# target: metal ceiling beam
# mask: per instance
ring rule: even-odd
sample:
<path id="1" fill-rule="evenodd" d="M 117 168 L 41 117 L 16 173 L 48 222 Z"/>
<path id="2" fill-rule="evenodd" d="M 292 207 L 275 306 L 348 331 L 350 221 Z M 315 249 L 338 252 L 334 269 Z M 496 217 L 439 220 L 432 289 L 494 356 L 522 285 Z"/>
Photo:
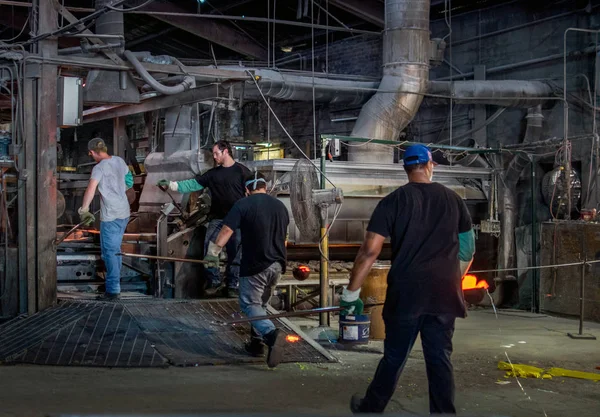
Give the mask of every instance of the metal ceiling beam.
<path id="1" fill-rule="evenodd" d="M 200 23 L 196 18 L 181 16 L 153 15 L 153 17 L 180 29 L 247 56 L 262 59 L 266 59 L 267 55 L 266 49 L 254 42 L 244 35 L 225 24 L 206 19 Z M 160 3 L 154 2 L 143 8 L 143 12 L 162 12 L 185 13 L 187 11 L 169 3 Z"/>
<path id="2" fill-rule="evenodd" d="M 384 5 L 378 2 L 373 1 L 355 0 L 328 0 L 330 5 L 332 5 L 338 8 L 355 15 L 379 27 L 383 28 L 385 24 L 384 17 Z"/>
<path id="3" fill-rule="evenodd" d="M 126 48 L 131 48 L 140 44 L 147 42 L 156 38 L 161 37 L 178 29 L 172 26 L 154 33 L 151 33 L 129 41 L 126 41 Z"/>

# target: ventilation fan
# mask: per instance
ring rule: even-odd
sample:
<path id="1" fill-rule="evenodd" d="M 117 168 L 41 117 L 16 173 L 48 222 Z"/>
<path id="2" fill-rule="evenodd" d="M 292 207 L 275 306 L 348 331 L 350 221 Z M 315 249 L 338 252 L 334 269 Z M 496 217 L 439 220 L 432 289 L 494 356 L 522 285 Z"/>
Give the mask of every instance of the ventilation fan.
<path id="1" fill-rule="evenodd" d="M 321 225 L 325 218 L 329 205 L 342 202 L 343 198 L 342 190 L 335 188 L 326 190 L 320 189 L 316 167 L 309 160 L 301 159 L 296 162 L 291 173 L 290 186 L 289 190 L 293 217 L 297 227 L 303 239 L 314 241 L 318 241 Z"/>

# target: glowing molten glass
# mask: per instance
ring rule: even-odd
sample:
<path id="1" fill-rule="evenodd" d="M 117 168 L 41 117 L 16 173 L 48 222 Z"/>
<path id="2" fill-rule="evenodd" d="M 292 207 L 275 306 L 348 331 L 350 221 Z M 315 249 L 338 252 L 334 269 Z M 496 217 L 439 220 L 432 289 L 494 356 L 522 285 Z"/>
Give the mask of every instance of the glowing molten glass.
<path id="1" fill-rule="evenodd" d="M 472 275 L 465 275 L 462 280 L 462 289 L 463 291 L 467 290 L 476 289 L 487 289 L 489 288 L 489 284 L 484 280 L 482 280 L 478 282 L 476 276 Z"/>
<path id="2" fill-rule="evenodd" d="M 297 335 L 287 335 L 286 337 L 286 341 L 290 343 L 295 343 L 299 341 L 300 341 L 300 337 Z"/>

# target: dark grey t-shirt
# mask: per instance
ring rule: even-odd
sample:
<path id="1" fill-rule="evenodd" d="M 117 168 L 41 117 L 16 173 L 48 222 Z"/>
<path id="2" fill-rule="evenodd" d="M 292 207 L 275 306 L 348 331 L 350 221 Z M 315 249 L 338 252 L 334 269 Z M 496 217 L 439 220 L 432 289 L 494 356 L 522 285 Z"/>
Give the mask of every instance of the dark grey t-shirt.
<path id="1" fill-rule="evenodd" d="M 240 277 L 247 277 L 260 273 L 277 261 L 281 264 L 283 273 L 285 273 L 286 263 L 286 249 L 285 244 L 289 222 L 289 215 L 286 207 L 281 201 L 267 194 L 258 193 L 239 200 L 233 206 L 223 221 L 223 224 L 234 230 L 239 228 L 241 232 L 242 254 L 240 270 Z"/>
<path id="2" fill-rule="evenodd" d="M 127 219 L 130 215 L 130 208 L 126 193 L 125 177 L 129 169 L 124 160 L 117 156 L 112 156 L 111 158 L 102 160 L 93 168 L 91 178 L 98 181 L 98 190 L 101 196 L 101 221 L 112 221 L 116 219 Z"/>
<path id="3" fill-rule="evenodd" d="M 383 313 L 384 317 L 397 317 L 412 318 L 425 314 L 446 314 L 465 318 L 465 308 L 461 285 L 460 263 L 458 258 L 459 244 L 458 235 L 471 229 L 471 219 L 467 206 L 455 192 L 437 183 L 408 183 L 381 200 L 371 217 L 367 230 L 385 237 L 391 237 L 392 255 L 392 264 L 387 280 L 388 286 L 385 304 Z"/>

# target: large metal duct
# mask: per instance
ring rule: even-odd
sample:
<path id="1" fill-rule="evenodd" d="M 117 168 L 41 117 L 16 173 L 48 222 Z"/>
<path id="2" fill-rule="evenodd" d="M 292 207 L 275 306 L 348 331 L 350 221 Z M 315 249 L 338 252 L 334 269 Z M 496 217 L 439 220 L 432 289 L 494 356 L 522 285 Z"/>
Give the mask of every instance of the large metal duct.
<path id="1" fill-rule="evenodd" d="M 519 153 L 510 162 L 502 180 L 501 196 L 499 203 L 499 211 L 501 223 L 501 227 L 500 242 L 498 256 L 498 269 L 508 269 L 516 267 L 516 257 L 515 230 L 517 219 L 517 183 L 524 169 L 529 165 L 530 161 L 528 155 Z M 527 120 L 527 125 L 523 143 L 527 143 L 539 141 L 542 133 L 542 129 L 543 117 L 540 105 L 528 109 Z M 501 275 L 502 280 L 498 281 L 496 289 L 493 294 L 495 304 L 502 304 L 505 294 L 503 284 L 503 280 L 514 280 L 516 279 L 512 272 Z"/>
<path id="2" fill-rule="evenodd" d="M 390 140 L 397 140 L 400 133 L 414 117 L 423 99 L 423 95 L 426 91 L 429 72 L 429 53 L 430 41 L 429 22 L 430 0 L 385 0 L 385 31 L 383 37 L 383 77 L 376 94 L 363 106 L 352 132 L 351 136 Z M 348 160 L 358 162 L 393 163 L 393 148 L 374 145 L 349 148 Z"/>
<path id="3" fill-rule="evenodd" d="M 155 185 L 160 179 L 179 180 L 191 178 L 212 166 L 212 159 L 209 152 L 197 150 L 197 143 L 192 142 L 192 113 L 193 105 L 183 105 L 166 109 L 163 134 L 164 146 L 164 152 L 155 152 L 148 155 L 144 163 L 147 174 L 146 181 L 140 197 L 140 211 L 157 212 L 162 204 L 170 201 L 170 197 L 160 190 Z M 181 201 L 182 195 L 178 193 L 172 193 L 177 202 Z"/>
<path id="4" fill-rule="evenodd" d="M 457 81 L 453 82 L 441 81 L 429 81 L 427 89 L 427 93 L 433 95 L 438 95 L 452 98 L 455 103 L 464 104 L 479 104 L 494 105 L 506 107 L 533 107 L 539 104 L 544 104 L 548 99 L 546 98 L 554 96 L 554 90 L 548 83 L 538 81 L 500 80 L 482 80 L 480 81 Z M 446 103 L 447 99 L 440 97 L 432 97 L 428 101 Z"/>
<path id="5" fill-rule="evenodd" d="M 313 95 L 313 82 L 314 80 L 315 102 L 346 103 L 352 105 L 362 104 L 373 95 L 373 91 L 378 87 L 379 83 L 371 81 L 361 81 L 339 80 L 325 78 L 301 76 L 281 73 L 273 70 L 257 70 L 253 72 L 260 78 L 258 82 L 260 88 L 264 95 L 276 100 L 287 100 L 312 101 Z M 245 96 L 255 94 L 256 87 L 248 83 L 245 87 Z"/>
<path id="6" fill-rule="evenodd" d="M 185 105 L 181 106 L 173 107 L 167 109 L 165 115 L 165 122 L 163 134 L 164 142 L 164 153 L 166 158 L 179 151 L 187 151 L 192 150 L 192 130 L 192 125 L 191 118 L 193 105 Z"/>
<path id="7" fill-rule="evenodd" d="M 86 104 L 95 103 L 100 104 L 109 103 L 113 104 L 120 103 L 139 103 L 140 99 L 140 95 L 134 80 L 129 72 L 123 71 L 89 70 L 84 89 L 84 101 Z M 114 11 L 110 11 L 101 15 L 96 19 L 95 30 L 95 34 L 124 36 L 123 13 Z M 106 5 L 111 3 L 113 0 L 96 0 L 96 10 L 103 9 Z M 114 52 L 122 53 L 121 49 Z"/>

